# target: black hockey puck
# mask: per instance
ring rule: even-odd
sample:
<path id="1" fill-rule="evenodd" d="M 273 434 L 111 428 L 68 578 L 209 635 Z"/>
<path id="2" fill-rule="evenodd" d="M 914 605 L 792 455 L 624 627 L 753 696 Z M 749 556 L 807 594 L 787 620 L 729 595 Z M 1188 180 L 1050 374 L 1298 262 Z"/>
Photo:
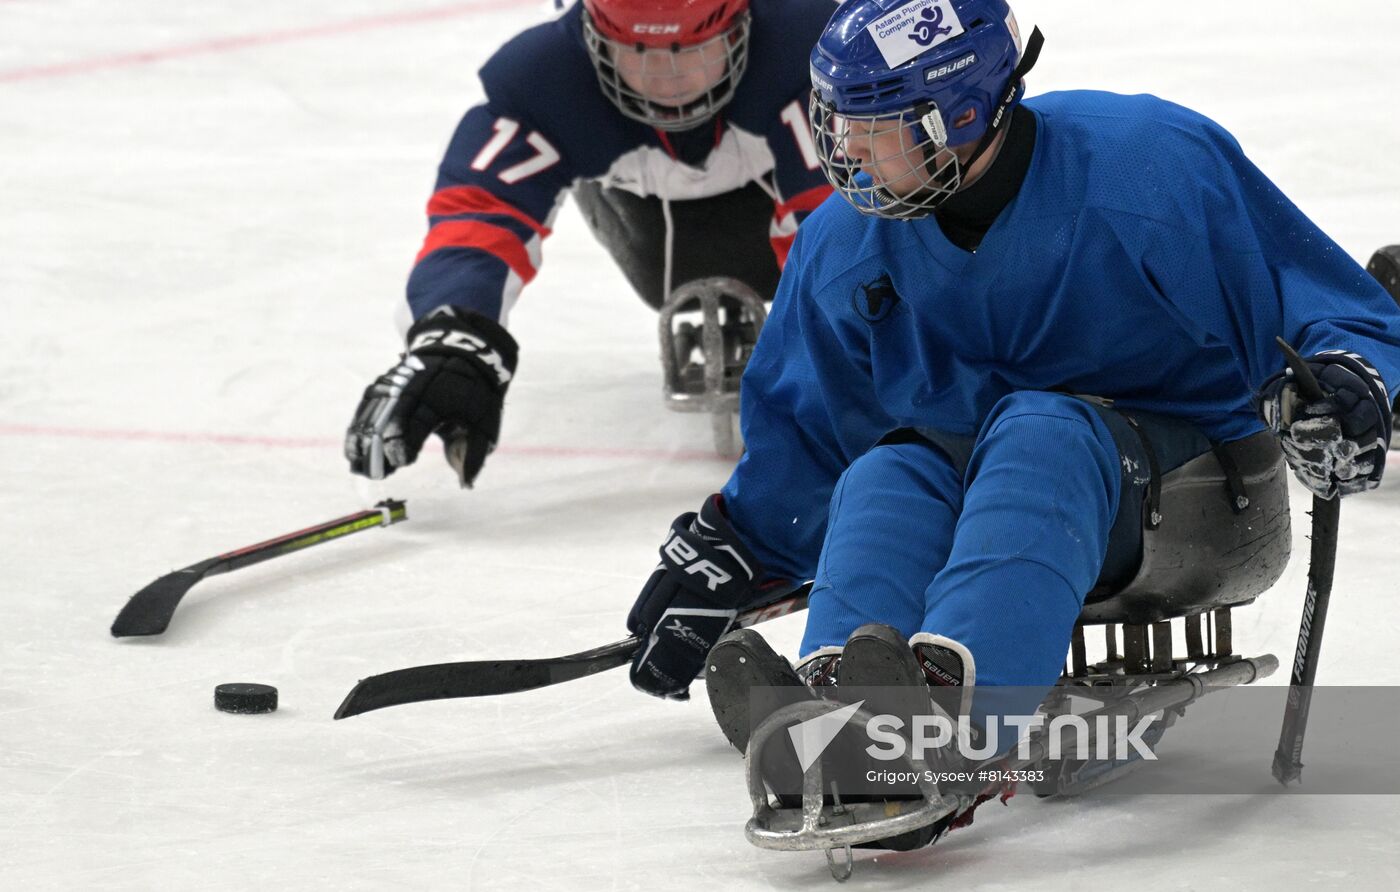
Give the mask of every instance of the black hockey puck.
<path id="1" fill-rule="evenodd" d="M 274 712 L 278 706 L 278 692 L 276 688 L 268 685 L 249 683 L 228 683 L 218 685 L 215 690 L 214 705 L 220 711 L 241 714 L 260 714 Z"/>

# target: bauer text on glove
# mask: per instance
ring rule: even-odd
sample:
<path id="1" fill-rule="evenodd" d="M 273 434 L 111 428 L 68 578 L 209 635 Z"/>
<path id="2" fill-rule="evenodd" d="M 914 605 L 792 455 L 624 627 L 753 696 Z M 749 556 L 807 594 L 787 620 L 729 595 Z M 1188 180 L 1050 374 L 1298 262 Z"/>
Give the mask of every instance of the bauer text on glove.
<path id="1" fill-rule="evenodd" d="M 643 640 L 629 674 L 634 687 L 653 696 L 686 700 L 688 686 L 703 668 L 708 651 L 733 624 L 740 608 L 757 596 L 754 580 L 760 575 L 758 565 L 723 514 L 719 496 L 711 496 L 698 514 L 691 512 L 677 517 L 660 551 L 661 562 L 648 579 L 627 620 L 629 630 Z"/>

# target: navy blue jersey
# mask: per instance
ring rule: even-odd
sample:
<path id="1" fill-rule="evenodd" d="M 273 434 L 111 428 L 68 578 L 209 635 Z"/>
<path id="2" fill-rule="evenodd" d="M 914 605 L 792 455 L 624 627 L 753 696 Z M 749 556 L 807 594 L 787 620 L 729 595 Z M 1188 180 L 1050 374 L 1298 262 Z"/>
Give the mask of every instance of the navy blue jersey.
<path id="1" fill-rule="evenodd" d="M 593 180 L 640 195 L 679 200 L 715 196 L 757 181 L 774 196 L 773 247 L 780 264 L 785 260 L 799 221 L 829 194 L 807 128 L 808 54 L 834 7 L 828 0 L 753 0 L 748 66 L 732 99 L 713 120 L 690 131 L 666 134 L 623 116 L 601 92 L 581 34 L 582 5 L 574 5 L 553 21 L 528 29 L 503 45 L 480 70 L 487 101 L 467 111 L 448 146 L 428 208 L 430 229 L 408 283 L 407 298 L 415 319 L 449 303 L 503 322 L 522 286 L 534 277 L 541 261 L 540 248 L 567 189 L 577 180 Z"/>
<path id="2" fill-rule="evenodd" d="M 1194 112 L 1155 98 L 1080 91 L 1044 95 L 1026 102 L 1039 124 L 1033 157 L 1022 187 L 972 254 L 949 243 L 934 217 L 904 221 L 863 216 L 838 197 L 829 199 L 803 224 L 742 386 L 742 425 L 747 451 L 724 490 L 733 524 L 769 571 L 799 579 L 811 578 L 819 556 L 833 486 L 843 470 L 893 428 L 924 427 L 973 436 L 998 400 L 1016 391 L 1059 391 L 1112 398 L 1118 407 L 1188 419 L 1218 442 L 1238 439 L 1261 429 L 1251 397 L 1266 378 L 1284 367 L 1274 337 L 1282 336 L 1306 355 L 1336 348 L 1361 354 L 1375 364 L 1394 397 L 1400 385 L 1400 311 L 1378 283 L 1308 219 L 1248 160 L 1229 132 Z"/>

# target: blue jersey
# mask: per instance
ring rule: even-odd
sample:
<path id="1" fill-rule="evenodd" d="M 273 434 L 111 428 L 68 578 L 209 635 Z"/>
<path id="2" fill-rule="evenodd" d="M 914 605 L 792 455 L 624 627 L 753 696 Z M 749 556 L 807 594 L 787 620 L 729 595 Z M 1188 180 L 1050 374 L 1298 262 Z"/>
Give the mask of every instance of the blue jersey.
<path id="1" fill-rule="evenodd" d="M 784 261 L 799 222 L 831 192 L 819 167 L 807 123 L 808 54 L 833 9 L 830 0 L 753 0 L 748 65 L 733 97 L 714 120 L 683 134 L 665 134 L 622 115 L 602 93 L 582 36 L 580 3 L 555 20 L 524 31 L 499 49 L 479 72 L 487 101 L 467 111 L 448 146 L 428 208 L 429 231 L 408 282 L 407 297 L 414 319 L 446 304 L 473 310 L 503 323 L 522 286 L 533 278 L 541 262 L 540 246 L 569 187 L 577 180 L 591 180 L 640 195 L 676 200 L 711 197 L 758 181 L 775 199 L 771 237 L 779 265 Z"/>
<path id="2" fill-rule="evenodd" d="M 733 524 L 770 572 L 796 579 L 811 579 L 820 552 L 833 486 L 843 470 L 893 428 L 923 427 L 974 436 L 998 399 L 1017 391 L 1060 391 L 1112 398 L 1118 407 L 1190 420 L 1217 442 L 1238 439 L 1261 429 L 1251 397 L 1266 378 L 1284 367 L 1275 337 L 1283 336 L 1305 356 L 1333 348 L 1357 352 L 1375 364 L 1394 396 L 1400 385 L 1400 310 L 1377 283 L 1299 211 L 1246 157 L 1230 133 L 1202 116 L 1156 98 L 1078 91 L 1043 95 L 1024 103 L 1038 118 L 1035 151 L 1020 191 L 998 217 L 974 254 L 950 244 L 933 216 L 906 222 L 862 215 L 837 196 L 827 201 L 803 224 L 742 386 L 742 425 L 747 451 L 723 491 Z"/>

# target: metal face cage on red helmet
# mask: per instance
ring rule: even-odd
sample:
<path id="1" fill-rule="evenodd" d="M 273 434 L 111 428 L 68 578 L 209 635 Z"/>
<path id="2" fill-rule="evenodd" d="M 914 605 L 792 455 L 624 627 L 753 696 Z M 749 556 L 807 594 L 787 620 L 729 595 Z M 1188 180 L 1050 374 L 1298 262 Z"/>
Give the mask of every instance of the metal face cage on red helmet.
<path id="1" fill-rule="evenodd" d="M 664 131 L 686 130 L 710 119 L 731 100 L 746 67 L 750 27 L 748 0 L 584 0 L 583 36 L 603 93 L 625 116 Z"/>
<path id="2" fill-rule="evenodd" d="M 808 114 L 822 169 L 835 189 L 862 213 L 906 220 L 927 215 L 962 187 L 966 172 L 993 142 L 1023 94 L 1022 78 L 1036 62 L 1042 38 L 1036 30 L 1023 53 L 1017 22 L 1005 0 L 847 0 L 836 11 L 811 54 L 812 95 Z"/>

